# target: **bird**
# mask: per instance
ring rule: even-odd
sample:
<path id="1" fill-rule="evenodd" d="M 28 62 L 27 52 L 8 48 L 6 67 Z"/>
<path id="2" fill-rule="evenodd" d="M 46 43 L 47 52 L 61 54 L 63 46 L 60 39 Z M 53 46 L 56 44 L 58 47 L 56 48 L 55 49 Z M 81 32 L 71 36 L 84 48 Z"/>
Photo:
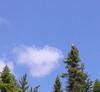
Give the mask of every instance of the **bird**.
<path id="1" fill-rule="evenodd" d="M 74 44 L 72 43 L 71 45 L 72 49 L 75 49 L 76 48 Z"/>

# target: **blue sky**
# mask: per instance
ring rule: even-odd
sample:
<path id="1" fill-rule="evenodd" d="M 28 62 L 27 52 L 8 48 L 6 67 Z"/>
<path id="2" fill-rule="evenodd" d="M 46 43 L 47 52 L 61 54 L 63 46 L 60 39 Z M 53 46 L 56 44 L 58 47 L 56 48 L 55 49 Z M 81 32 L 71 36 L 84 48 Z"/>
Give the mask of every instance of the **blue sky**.
<path id="1" fill-rule="evenodd" d="M 100 2 L 99 0 L 11 0 L 7 1 L 1 0 L 0 3 L 0 58 L 1 65 L 4 65 L 6 62 L 11 67 L 17 78 L 26 72 L 28 73 L 30 85 L 34 86 L 38 84 L 42 85 L 41 86 L 39 92 L 51 92 L 53 86 L 52 83 L 57 75 L 64 71 L 63 57 L 66 57 L 68 52 L 70 49 L 71 43 L 75 43 L 78 48 L 80 52 L 80 57 L 83 63 L 85 64 L 86 70 L 90 76 L 93 80 L 97 78 L 100 79 L 100 74 L 99 70 L 100 64 L 100 40 L 100 4 L 99 6 Z M 29 56 L 30 54 L 34 55 L 36 50 L 37 55 L 40 55 L 43 60 L 39 62 L 45 63 L 48 65 L 54 66 L 49 68 L 46 66 L 49 69 L 46 74 L 40 72 L 40 74 L 38 77 L 34 76 L 34 69 L 38 70 L 38 68 L 39 67 L 33 68 L 34 65 L 35 64 L 38 66 L 36 62 L 34 63 L 35 59 L 37 61 L 38 57 L 34 59 Z M 45 51 L 49 53 L 50 54 L 46 56 L 50 56 L 55 55 L 54 60 L 49 61 L 47 57 L 49 63 L 43 59 L 45 59 L 46 58 L 41 56 L 42 50 L 46 55 Z M 30 59 L 30 61 L 25 60 L 23 64 L 20 59 L 24 60 L 26 58 Z M 27 64 L 29 63 L 26 62 L 33 62 L 28 65 Z M 56 64 L 57 64 L 57 68 L 54 68 Z M 32 70 L 32 74 L 30 74 L 31 69 Z M 23 58 L 23 55 L 25 55 L 25 58 Z M 62 54 L 62 57 L 58 56 Z M 47 69 L 43 68 L 43 71 Z M 52 61 L 53 63 L 50 62 Z"/>

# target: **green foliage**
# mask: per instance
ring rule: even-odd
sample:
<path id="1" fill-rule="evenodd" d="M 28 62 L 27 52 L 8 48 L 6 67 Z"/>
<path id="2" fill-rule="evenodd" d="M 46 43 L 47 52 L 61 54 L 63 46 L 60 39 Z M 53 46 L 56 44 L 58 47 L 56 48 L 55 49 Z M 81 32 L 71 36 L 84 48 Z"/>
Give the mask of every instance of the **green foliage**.
<path id="1" fill-rule="evenodd" d="M 38 92 L 38 88 L 41 86 L 39 85 L 35 87 L 33 91 L 34 92 Z"/>
<path id="2" fill-rule="evenodd" d="M 27 79 L 27 75 L 25 75 L 27 74 L 23 75 L 19 81 L 19 84 L 20 92 L 27 92 L 28 88 L 29 88 Z"/>
<path id="3" fill-rule="evenodd" d="M 66 58 L 64 62 L 65 64 L 65 66 L 66 72 L 62 74 L 62 78 L 65 78 L 67 80 L 66 83 L 65 91 L 68 92 L 100 92 L 100 82 L 99 80 L 95 80 L 95 82 L 91 81 L 88 76 L 89 75 L 84 72 L 84 64 L 81 64 L 80 60 L 79 55 L 78 49 L 74 46 L 73 47 L 72 45 L 71 50 L 68 54 L 68 58 Z M 0 92 L 38 92 L 38 88 L 39 90 L 40 85 L 39 85 L 34 88 L 28 86 L 27 74 L 26 76 L 26 74 L 21 77 L 19 81 L 19 84 L 17 84 L 17 82 L 14 76 L 11 72 L 8 66 L 6 65 L 3 70 L 0 74 Z M 61 83 L 60 78 L 61 77 L 57 76 L 55 82 L 53 90 L 53 92 L 63 92 L 62 90 L 62 86 Z"/>
<path id="4" fill-rule="evenodd" d="M 18 85 L 16 80 L 14 76 L 11 72 L 8 66 L 6 65 L 3 70 L 0 76 L 0 92 L 38 92 L 38 88 L 41 86 L 36 86 L 33 90 L 31 87 L 29 91 L 29 87 L 28 84 L 27 75 L 26 74 L 22 76 L 20 80 L 19 81 L 19 85 Z"/>
<path id="5" fill-rule="evenodd" d="M 9 83 L 13 85 L 17 84 L 16 83 L 16 81 L 14 75 L 12 75 L 10 70 L 7 65 L 4 67 L 2 74 L 1 72 L 1 81 L 4 83 Z"/>
<path id="6" fill-rule="evenodd" d="M 3 70 L 0 77 L 0 88 L 1 92 L 18 92 L 20 90 L 18 90 L 16 81 L 14 76 L 10 71 L 10 70 L 7 65 L 6 65 Z"/>
<path id="7" fill-rule="evenodd" d="M 38 92 L 38 88 L 41 86 L 39 85 L 34 88 L 30 87 L 30 90 L 28 84 L 27 75 L 25 75 L 27 74 L 23 75 L 19 81 L 19 86 L 20 92 Z"/>
<path id="8" fill-rule="evenodd" d="M 93 82 L 88 78 L 87 77 L 86 84 L 86 92 L 92 92 L 93 86 Z"/>
<path id="9" fill-rule="evenodd" d="M 16 80 L 14 76 L 11 72 L 8 66 L 6 65 L 0 75 L 0 92 L 38 92 L 38 88 L 41 86 L 36 86 L 33 90 L 32 87 L 29 91 L 29 89 L 28 83 L 27 76 L 26 74 L 22 76 L 20 80 L 19 81 L 19 85 L 18 85 Z"/>
<path id="10" fill-rule="evenodd" d="M 57 77 L 55 81 L 54 88 L 53 92 L 62 92 L 61 86 L 61 82 L 59 77 L 57 75 Z"/>
<path id="11" fill-rule="evenodd" d="M 100 81 L 99 80 L 95 80 L 94 87 L 93 88 L 93 92 L 100 92 Z"/>
<path id="12" fill-rule="evenodd" d="M 29 92 L 38 92 L 38 88 L 41 86 L 39 85 L 34 88 L 34 89 L 31 87 Z"/>
<path id="13" fill-rule="evenodd" d="M 87 76 L 85 72 L 84 74 L 84 65 L 82 64 L 80 64 L 79 53 L 76 47 L 74 46 L 72 46 L 71 50 L 68 55 L 68 58 L 66 58 L 64 63 L 66 64 L 65 69 L 66 67 L 66 74 L 65 72 L 62 76 L 67 79 L 67 81 L 66 92 L 86 92 L 86 87 L 85 89 L 86 85 L 86 80 Z M 66 75 L 68 76 L 65 76 Z"/>

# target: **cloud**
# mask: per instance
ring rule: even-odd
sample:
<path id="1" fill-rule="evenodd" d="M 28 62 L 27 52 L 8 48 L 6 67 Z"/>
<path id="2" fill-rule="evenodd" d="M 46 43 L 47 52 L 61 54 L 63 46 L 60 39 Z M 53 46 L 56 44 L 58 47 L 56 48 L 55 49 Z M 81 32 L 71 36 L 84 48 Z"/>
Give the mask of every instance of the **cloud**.
<path id="1" fill-rule="evenodd" d="M 8 65 L 8 66 L 12 73 L 14 69 L 13 63 L 11 62 L 6 62 L 6 60 L 1 58 L 0 59 L 0 72 L 2 72 L 4 67 L 6 66 L 4 65 Z"/>
<path id="2" fill-rule="evenodd" d="M 33 76 L 38 77 L 42 77 L 49 74 L 50 73 L 59 65 L 59 61 L 63 58 L 63 54 L 62 53 L 59 49 L 53 47 L 47 46 L 42 47 L 44 48 L 34 47 L 23 47 L 15 48 L 14 51 L 16 53 L 17 59 L 17 63 L 19 64 L 26 65 L 29 69 L 30 74 Z"/>

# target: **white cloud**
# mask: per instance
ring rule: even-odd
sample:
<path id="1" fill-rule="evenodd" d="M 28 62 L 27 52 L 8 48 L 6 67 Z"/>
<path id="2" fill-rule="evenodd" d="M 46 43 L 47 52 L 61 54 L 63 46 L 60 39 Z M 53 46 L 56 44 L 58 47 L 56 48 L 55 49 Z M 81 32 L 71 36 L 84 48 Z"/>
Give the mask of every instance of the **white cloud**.
<path id="1" fill-rule="evenodd" d="M 50 73 L 56 68 L 59 63 L 59 62 L 63 57 L 63 56 L 62 52 L 58 49 L 53 47 L 47 46 L 46 46 L 42 48 L 34 47 L 25 47 L 15 48 L 14 51 L 16 53 L 17 57 L 17 63 L 20 64 L 28 66 L 29 70 L 29 72 L 30 72 L 32 76 L 38 77 L 42 77 L 49 74 Z"/>
<path id="2" fill-rule="evenodd" d="M 6 62 L 6 60 L 1 58 L 0 59 L 0 72 L 2 72 L 4 67 L 6 66 L 4 65 L 8 65 L 8 66 L 12 73 L 14 68 L 14 67 L 12 62 Z"/>

